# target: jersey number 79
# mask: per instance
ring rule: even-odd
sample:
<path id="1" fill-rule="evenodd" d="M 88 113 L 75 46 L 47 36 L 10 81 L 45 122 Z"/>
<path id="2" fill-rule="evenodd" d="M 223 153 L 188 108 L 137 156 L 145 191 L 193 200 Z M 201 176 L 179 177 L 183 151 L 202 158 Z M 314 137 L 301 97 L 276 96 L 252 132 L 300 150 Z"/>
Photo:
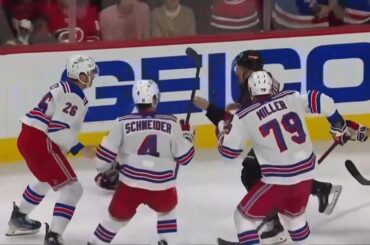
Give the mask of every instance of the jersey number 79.
<path id="1" fill-rule="evenodd" d="M 301 144 L 306 141 L 306 134 L 303 129 L 301 120 L 297 113 L 293 112 L 288 113 L 283 115 L 280 124 L 276 118 L 271 120 L 259 127 L 259 129 L 263 137 L 265 137 L 269 135 L 271 131 L 272 131 L 280 151 L 283 152 L 287 150 L 286 142 L 283 136 L 282 129 L 292 134 L 291 139 L 294 143 Z"/>

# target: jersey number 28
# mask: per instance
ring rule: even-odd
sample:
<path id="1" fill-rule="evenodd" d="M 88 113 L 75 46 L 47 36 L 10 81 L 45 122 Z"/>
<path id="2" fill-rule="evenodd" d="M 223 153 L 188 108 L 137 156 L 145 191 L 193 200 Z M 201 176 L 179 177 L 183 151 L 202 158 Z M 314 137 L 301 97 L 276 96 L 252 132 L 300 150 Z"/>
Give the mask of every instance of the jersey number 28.
<path id="1" fill-rule="evenodd" d="M 280 151 L 283 152 L 287 150 L 286 142 L 283 136 L 282 129 L 292 134 L 291 139 L 294 143 L 301 144 L 306 141 L 306 134 L 303 129 L 302 123 L 297 113 L 293 112 L 288 113 L 283 115 L 282 119 L 280 124 L 277 119 L 271 120 L 259 127 L 259 129 L 263 137 L 265 137 L 269 135 L 271 131 L 272 131 Z"/>

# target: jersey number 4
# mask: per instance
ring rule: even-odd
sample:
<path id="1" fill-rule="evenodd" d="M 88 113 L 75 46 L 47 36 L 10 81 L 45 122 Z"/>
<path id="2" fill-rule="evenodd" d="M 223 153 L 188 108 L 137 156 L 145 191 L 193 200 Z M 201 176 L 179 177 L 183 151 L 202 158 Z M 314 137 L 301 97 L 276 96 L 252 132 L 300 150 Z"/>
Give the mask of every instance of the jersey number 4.
<path id="1" fill-rule="evenodd" d="M 155 157 L 159 157 L 160 154 L 159 153 L 157 150 L 157 135 L 148 135 L 143 141 L 139 148 L 137 155 L 150 155 Z"/>
<path id="2" fill-rule="evenodd" d="M 263 137 L 265 137 L 269 135 L 271 131 L 272 131 L 280 151 L 283 152 L 287 150 L 287 146 L 282 133 L 282 127 L 286 131 L 292 134 L 291 139 L 294 143 L 301 144 L 306 141 L 306 134 L 303 129 L 301 120 L 296 112 L 290 112 L 282 116 L 281 124 L 275 119 L 271 120 L 259 127 L 259 129 Z"/>

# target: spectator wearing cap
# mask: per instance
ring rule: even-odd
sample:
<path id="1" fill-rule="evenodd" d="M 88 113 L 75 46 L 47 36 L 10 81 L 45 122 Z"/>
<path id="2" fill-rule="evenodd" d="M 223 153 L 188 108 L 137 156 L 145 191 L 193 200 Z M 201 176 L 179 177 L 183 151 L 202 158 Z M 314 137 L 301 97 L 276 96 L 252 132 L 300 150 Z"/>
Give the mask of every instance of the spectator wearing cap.
<path id="1" fill-rule="evenodd" d="M 342 4 L 345 5 L 345 12 L 344 23 L 347 24 L 362 24 L 369 23 L 370 21 L 370 0 L 353 0 L 351 1 L 348 0 Z"/>
<path id="2" fill-rule="evenodd" d="M 214 0 L 211 9 L 211 20 L 210 25 L 213 33 L 225 33 L 232 32 L 230 33 L 241 32 L 253 32 L 261 30 L 261 23 L 259 13 L 258 13 L 256 0 Z"/>
<path id="3" fill-rule="evenodd" d="M 154 9 L 151 14 L 151 37 L 167 37 L 188 36 L 196 34 L 196 27 L 194 14 L 192 10 L 188 7 L 181 5 L 179 0 L 165 0 L 165 3 L 160 7 Z"/>
<path id="4" fill-rule="evenodd" d="M 303 29 L 310 28 L 329 27 L 329 12 L 332 10 L 327 7 L 328 3 L 328 0 L 276 0 L 273 10 L 272 16 L 274 29 Z"/>
<path id="5" fill-rule="evenodd" d="M 117 0 L 116 3 L 102 10 L 99 17 L 99 21 L 103 40 L 140 40 L 149 38 L 150 24 L 150 15 L 149 6 L 145 3 L 140 2 L 136 0 Z"/>

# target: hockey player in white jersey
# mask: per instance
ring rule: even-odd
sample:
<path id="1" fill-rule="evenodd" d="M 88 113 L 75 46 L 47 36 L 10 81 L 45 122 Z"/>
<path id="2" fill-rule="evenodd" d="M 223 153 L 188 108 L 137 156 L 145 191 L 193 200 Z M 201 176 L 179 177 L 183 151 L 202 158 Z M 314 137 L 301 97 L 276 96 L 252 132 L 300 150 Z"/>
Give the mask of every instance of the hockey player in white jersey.
<path id="1" fill-rule="evenodd" d="M 238 234 L 239 244 L 260 244 L 257 228 L 265 218 L 279 212 L 283 218 L 292 240 L 298 244 L 308 244 L 308 239 L 310 232 L 305 216 L 305 210 L 310 192 L 316 164 L 316 160 L 304 118 L 306 113 L 320 113 L 326 116 L 331 125 L 331 131 L 335 138 L 340 144 L 344 144 L 350 135 L 345 122 L 336 109 L 333 99 L 317 91 L 311 91 L 306 95 L 301 95 L 295 91 L 284 91 L 272 96 L 271 90 L 272 82 L 270 77 L 265 71 L 258 71 L 252 73 L 248 81 L 249 90 L 254 103 L 249 107 L 239 110 L 234 116 L 230 124 L 226 124 L 220 137 L 219 151 L 224 157 L 233 159 L 239 156 L 246 141 L 250 140 L 261 167 L 262 179 L 258 181 L 241 201 L 234 213 L 234 219 Z"/>
<path id="2" fill-rule="evenodd" d="M 23 197 L 18 207 L 14 202 L 13 211 L 9 223 L 9 229 L 6 235 L 10 236 L 22 234 L 28 234 L 38 232 L 41 226 L 39 221 L 29 219 L 28 215 L 43 199 L 50 188 L 61 193 L 54 207 L 51 227 L 46 225 L 45 245 L 63 245 L 62 235 L 73 215 L 76 205 L 82 194 L 83 190 L 72 167 L 66 157 L 66 153 L 76 154 L 80 151 L 84 156 L 92 158 L 96 155 L 93 146 L 85 146 L 78 141 L 77 136 L 81 129 L 88 107 L 88 101 L 83 90 L 90 87 L 97 73 L 97 66 L 92 58 L 84 55 L 73 55 L 67 63 L 67 74 L 68 80 L 54 84 L 49 91 L 41 100 L 38 105 L 21 118 L 22 129 L 17 142 L 19 150 L 26 162 L 29 169 L 38 180 L 37 184 L 29 184 L 23 193 Z"/>
<path id="3" fill-rule="evenodd" d="M 175 185 L 178 170 L 180 165 L 186 165 L 191 161 L 194 155 L 193 138 L 194 132 L 190 131 L 190 126 L 178 121 L 176 116 L 156 114 L 156 108 L 160 98 L 160 94 L 157 84 L 151 80 L 138 80 L 133 86 L 132 92 L 133 100 L 136 105 L 138 113 L 134 113 L 118 118 L 110 132 L 98 147 L 97 154 L 97 170 L 102 173 L 113 167 L 116 159 L 121 163 L 119 170 L 119 184 L 115 192 L 109 207 L 109 215 L 99 223 L 89 244 L 109 244 L 121 228 L 127 225 L 136 212 L 137 206 L 145 204 L 158 213 L 157 228 L 159 239 L 158 245 L 173 244 L 177 230 L 177 224 L 175 210 L 177 203 L 177 193 Z"/>

